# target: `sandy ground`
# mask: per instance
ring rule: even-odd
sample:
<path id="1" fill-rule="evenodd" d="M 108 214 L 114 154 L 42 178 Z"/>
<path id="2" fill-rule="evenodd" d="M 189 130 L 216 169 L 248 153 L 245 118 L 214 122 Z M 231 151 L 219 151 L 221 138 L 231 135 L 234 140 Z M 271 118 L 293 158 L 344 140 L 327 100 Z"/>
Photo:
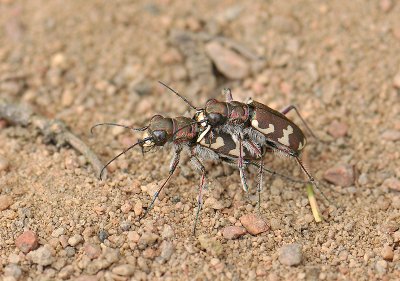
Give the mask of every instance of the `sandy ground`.
<path id="1" fill-rule="evenodd" d="M 215 162 L 207 164 L 208 173 L 204 207 L 196 236 L 192 235 L 199 176 L 184 158 L 177 173 L 148 217 L 138 223 L 137 218 L 149 204 L 153 190 L 168 174 L 171 149 L 166 149 L 143 155 L 136 149 L 112 164 L 106 181 L 100 182 L 85 158 L 68 146 L 59 147 L 47 142 L 37 131 L 0 121 L 0 274 L 4 280 L 318 280 L 392 280 L 400 278 L 400 167 L 399 163 L 400 4 L 395 1 L 200 1 L 104 1 L 24 1 L 0 0 L 0 97 L 10 101 L 27 103 L 46 117 L 60 119 L 96 152 L 104 163 L 142 135 L 112 128 L 100 128 L 91 136 L 89 130 L 94 123 L 110 121 L 142 127 L 156 113 L 172 116 L 181 115 L 187 111 L 186 105 L 156 82 L 161 79 L 190 98 L 198 106 L 211 97 L 222 98 L 219 91 L 226 86 L 231 87 L 235 98 L 241 101 L 251 97 L 278 110 L 291 103 L 297 105 L 321 141 L 310 138 L 307 148 L 311 172 L 324 184 L 321 188 L 337 207 L 329 206 L 319 195 L 318 200 L 325 219 L 321 224 L 313 221 L 304 186 L 277 178 L 268 179 L 262 194 L 261 214 L 270 230 L 254 236 L 247 234 L 233 240 L 224 238 L 223 231 L 227 226 L 241 226 L 240 216 L 257 212 L 255 187 L 246 195 L 241 188 L 237 170 Z M 221 71 L 204 47 L 222 37 L 235 44 L 223 44 L 241 58 L 238 69 Z M 302 177 L 298 168 L 291 159 L 268 156 L 266 163 L 275 170 L 296 177 Z M 17 237 L 28 229 L 37 234 L 38 249 L 26 254 L 16 244 Z M 301 245 L 300 265 L 288 266 L 279 251 L 286 244 Z M 325 182 L 326 172 L 337 173 L 336 167 L 343 169 L 336 185 Z M 173 35 L 183 31 L 192 36 L 188 42 L 180 41 Z M 290 113 L 290 117 L 301 126 L 296 114 Z M 254 176 L 250 176 L 250 185 L 254 186 Z"/>

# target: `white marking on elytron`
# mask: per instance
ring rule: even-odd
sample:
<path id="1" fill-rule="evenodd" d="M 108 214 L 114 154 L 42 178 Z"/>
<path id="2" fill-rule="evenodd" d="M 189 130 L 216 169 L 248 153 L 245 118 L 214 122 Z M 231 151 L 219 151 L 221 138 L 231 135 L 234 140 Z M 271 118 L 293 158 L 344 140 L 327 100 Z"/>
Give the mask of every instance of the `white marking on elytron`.
<path id="1" fill-rule="evenodd" d="M 236 141 L 235 143 L 235 149 L 234 149 L 230 151 L 229 150 L 229 154 L 234 156 L 239 157 L 240 153 L 240 148 L 238 143 Z M 242 153 L 242 157 L 246 155 L 245 154 L 243 150 Z"/>
<path id="2" fill-rule="evenodd" d="M 197 142 L 201 142 L 207 133 L 210 131 L 211 127 L 212 126 L 208 125 L 205 131 L 203 131 L 200 135 L 197 140 Z"/>
<path id="3" fill-rule="evenodd" d="M 205 146 L 209 147 L 216 150 L 217 149 L 218 149 L 224 146 L 225 145 L 224 141 L 222 137 L 217 137 L 214 144 L 213 142 L 211 145 L 206 143 L 204 138 L 200 143 Z"/>
<path id="4" fill-rule="evenodd" d="M 209 147 L 212 149 L 216 150 L 224 146 L 225 145 L 224 140 L 222 137 L 217 137 L 215 140 L 215 142 L 211 144 L 212 145 L 206 143 L 205 138 L 201 139 L 199 143 L 204 146 Z M 236 147 L 230 151 L 228 153 L 233 156 L 239 157 L 240 153 L 239 147 L 238 143 L 235 142 Z M 245 154 L 243 151 L 242 156 L 245 156 Z"/>
<path id="5" fill-rule="evenodd" d="M 303 139 L 304 145 L 301 141 L 299 144 L 298 151 L 302 150 L 306 144 L 306 139 Z"/>
<path id="6" fill-rule="evenodd" d="M 256 128 L 256 129 L 264 134 L 269 134 L 274 132 L 275 131 L 274 129 L 274 125 L 270 123 L 268 128 L 264 128 L 264 129 L 259 127 L 259 125 L 258 120 L 252 120 L 251 123 L 254 128 Z"/>
<path id="7" fill-rule="evenodd" d="M 253 101 L 254 100 L 250 97 L 247 101 L 246 104 L 251 104 Z"/>
<path id="8" fill-rule="evenodd" d="M 293 133 L 293 129 L 289 124 L 287 128 L 288 129 L 283 129 L 283 135 L 280 139 L 279 137 L 278 140 L 281 144 L 287 145 L 285 146 L 290 146 L 289 139 L 289 135 Z"/>

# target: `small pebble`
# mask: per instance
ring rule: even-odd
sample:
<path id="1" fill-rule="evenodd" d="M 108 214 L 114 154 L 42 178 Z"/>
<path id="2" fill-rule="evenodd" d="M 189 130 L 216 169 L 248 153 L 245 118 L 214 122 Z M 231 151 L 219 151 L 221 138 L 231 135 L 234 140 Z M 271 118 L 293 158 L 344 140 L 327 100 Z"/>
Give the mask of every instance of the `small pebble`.
<path id="1" fill-rule="evenodd" d="M 109 235 L 108 234 L 105 230 L 100 230 L 98 234 L 98 237 L 101 242 L 103 242 L 107 239 Z"/>
<path id="2" fill-rule="evenodd" d="M 248 232 L 253 235 L 256 235 L 269 230 L 269 226 L 267 224 L 260 216 L 253 214 L 250 214 L 240 217 L 240 221 L 241 223 Z"/>
<path id="3" fill-rule="evenodd" d="M 381 261 L 377 261 L 375 267 L 376 271 L 380 274 L 385 274 L 387 270 L 387 261 L 383 260 L 379 260 Z"/>
<path id="4" fill-rule="evenodd" d="M 90 243 L 86 243 L 83 248 L 86 255 L 88 257 L 91 259 L 95 259 L 99 257 L 101 253 L 101 250 L 99 246 Z"/>
<path id="5" fill-rule="evenodd" d="M 140 216 L 142 214 L 143 210 L 143 205 L 141 201 L 139 199 L 135 204 L 133 209 L 136 216 Z"/>
<path id="6" fill-rule="evenodd" d="M 2 171 L 6 171 L 8 170 L 10 165 L 8 159 L 4 158 L 6 157 L 0 156 L 0 172 Z"/>
<path id="7" fill-rule="evenodd" d="M 162 262 L 167 262 L 170 258 L 172 255 L 174 250 L 174 246 L 173 246 L 172 242 L 167 241 L 163 241 L 161 244 L 160 249 L 161 250 L 160 257 L 162 260 Z"/>
<path id="8" fill-rule="evenodd" d="M 68 243 L 73 247 L 74 247 L 83 241 L 83 237 L 79 234 L 75 234 L 75 235 L 68 239 Z"/>
<path id="9" fill-rule="evenodd" d="M 69 279 L 74 272 L 74 266 L 72 265 L 68 265 L 61 269 L 61 270 L 58 275 L 58 277 L 64 280 L 67 279 Z"/>
<path id="10" fill-rule="evenodd" d="M 222 229 L 222 234 L 224 238 L 229 239 L 236 239 L 246 234 L 246 229 L 242 227 L 238 226 L 228 226 Z"/>
<path id="11" fill-rule="evenodd" d="M 224 204 L 222 203 L 223 202 L 212 197 L 210 197 L 205 200 L 204 205 L 205 207 L 209 207 L 215 210 L 220 210 L 224 208 Z"/>
<path id="12" fill-rule="evenodd" d="M 140 235 L 135 231 L 129 231 L 127 237 L 129 241 L 136 243 L 139 241 L 140 237 Z"/>
<path id="13" fill-rule="evenodd" d="M 27 258 L 33 262 L 33 263 L 44 266 L 50 265 L 54 260 L 54 258 L 50 249 L 50 246 L 45 245 L 36 250 L 32 251 L 27 254 Z"/>
<path id="14" fill-rule="evenodd" d="M 121 222 L 120 227 L 122 231 L 129 231 L 132 226 L 132 222 L 128 220 Z"/>
<path id="15" fill-rule="evenodd" d="M 68 242 L 68 236 L 66 235 L 62 235 L 59 237 L 59 241 L 63 248 L 64 248 L 69 245 Z"/>
<path id="16" fill-rule="evenodd" d="M 38 246 L 38 238 L 36 234 L 33 231 L 29 230 L 18 236 L 15 242 L 16 246 L 25 254 L 31 251 L 36 249 Z"/>
<path id="17" fill-rule="evenodd" d="M 120 265 L 115 267 L 112 269 L 112 273 L 122 276 L 131 276 L 133 275 L 135 271 L 135 267 L 133 265 L 127 264 L 123 264 L 125 265 Z"/>
<path id="18" fill-rule="evenodd" d="M 387 234 L 391 234 L 395 232 L 399 229 L 399 224 L 393 221 L 389 221 L 389 222 L 382 224 L 381 229 L 382 232 Z"/>
<path id="19" fill-rule="evenodd" d="M 13 204 L 13 200 L 10 196 L 6 195 L 0 195 L 0 211 L 6 210 L 10 206 Z"/>
<path id="20" fill-rule="evenodd" d="M 65 233 L 65 229 L 63 227 L 59 227 L 61 228 L 56 229 L 52 232 L 51 236 L 57 238 Z"/>
<path id="21" fill-rule="evenodd" d="M 295 266 L 300 264 L 302 260 L 302 246 L 299 244 L 288 244 L 280 248 L 279 253 L 279 260 L 282 264 L 290 266 Z"/>
<path id="22" fill-rule="evenodd" d="M 70 246 L 67 246 L 65 249 L 66 255 L 69 257 L 71 257 L 75 256 L 76 250 L 75 252 L 75 248 Z"/>
<path id="23" fill-rule="evenodd" d="M 328 133 L 335 138 L 340 138 L 346 136 L 348 130 L 348 126 L 345 123 L 335 120 L 329 125 L 328 129 Z"/>
<path id="24" fill-rule="evenodd" d="M 13 264 L 9 264 L 11 265 L 7 265 L 4 269 L 4 276 L 11 276 L 15 278 L 15 280 L 17 280 L 21 277 L 22 273 L 22 272 L 21 268 L 17 265 Z"/>
<path id="25" fill-rule="evenodd" d="M 380 4 L 379 2 L 380 8 L 381 10 L 386 13 L 390 11 L 392 9 L 393 5 L 393 4 L 392 0 L 380 0 Z"/>
<path id="26" fill-rule="evenodd" d="M 211 59 L 214 63 L 217 69 L 225 76 L 229 79 L 243 79 L 249 75 L 250 67 L 247 61 L 239 55 L 231 50 L 226 48 L 217 42 L 209 42 L 205 48 L 207 53 Z"/>
<path id="27" fill-rule="evenodd" d="M 394 142 L 400 140 L 400 131 L 394 130 L 387 130 L 382 133 L 381 138 L 387 141 L 392 141 Z"/>
<path id="28" fill-rule="evenodd" d="M 154 259 L 157 255 L 156 251 L 152 248 L 148 247 L 150 248 L 146 248 L 143 252 L 143 254 L 142 252 L 144 258 L 149 259 Z"/>
<path id="29" fill-rule="evenodd" d="M 382 185 L 384 185 L 383 186 L 395 191 L 400 191 L 400 182 L 397 178 L 393 177 L 385 180 Z"/>
<path id="30" fill-rule="evenodd" d="M 393 196 L 392 201 L 392 207 L 396 209 L 400 210 L 400 196 Z"/>
<path id="31" fill-rule="evenodd" d="M 68 62 L 66 56 L 62 53 L 56 53 L 51 59 L 51 63 L 52 67 L 59 68 L 63 70 L 67 69 L 68 67 Z"/>
<path id="32" fill-rule="evenodd" d="M 224 251 L 223 246 L 221 242 L 214 238 L 212 238 L 207 235 L 200 235 L 198 238 L 201 248 L 209 252 L 213 255 L 217 256 L 221 255 Z"/>
<path id="33" fill-rule="evenodd" d="M 102 256 L 105 257 L 106 261 L 110 264 L 117 262 L 119 260 L 120 254 L 119 249 L 115 249 L 107 247 L 105 247 L 102 252 Z"/>
<path id="34" fill-rule="evenodd" d="M 166 224 L 165 224 L 162 231 L 161 235 L 163 239 L 168 239 L 173 237 L 174 236 L 174 232 L 171 226 Z"/>
<path id="35" fill-rule="evenodd" d="M 392 247 L 388 245 L 385 245 L 382 250 L 381 255 L 384 260 L 388 261 L 392 261 L 394 256 L 394 252 Z"/>
<path id="36" fill-rule="evenodd" d="M 340 166 L 333 167 L 325 171 L 324 176 L 325 179 L 330 182 L 336 185 L 344 187 L 348 187 L 352 185 L 353 185 L 355 179 L 354 178 L 354 173 L 353 166 L 347 165 L 338 165 Z"/>
<path id="37" fill-rule="evenodd" d="M 121 211 L 126 214 L 129 213 L 132 208 L 132 205 L 128 202 L 127 202 L 121 206 Z"/>
<path id="38" fill-rule="evenodd" d="M 139 240 L 139 244 L 146 246 L 147 246 L 151 245 L 155 243 L 159 237 L 159 236 L 153 233 L 149 233 L 147 232 L 141 236 Z"/>
<path id="39" fill-rule="evenodd" d="M 400 89 L 400 72 L 398 72 L 394 77 L 393 82 L 393 86 L 396 88 Z"/>
<path id="40" fill-rule="evenodd" d="M 18 264 L 21 260 L 20 256 L 14 253 L 11 253 L 8 258 L 8 262 L 12 264 Z"/>

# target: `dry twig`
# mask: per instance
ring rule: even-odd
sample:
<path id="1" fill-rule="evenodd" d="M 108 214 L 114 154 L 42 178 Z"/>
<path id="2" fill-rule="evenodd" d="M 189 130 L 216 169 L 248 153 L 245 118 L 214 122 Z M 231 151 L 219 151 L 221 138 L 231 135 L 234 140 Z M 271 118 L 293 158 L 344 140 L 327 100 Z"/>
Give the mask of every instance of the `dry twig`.
<path id="1" fill-rule="evenodd" d="M 68 144 L 83 155 L 92 166 L 96 174 L 99 175 L 103 166 L 96 154 L 81 140 L 67 129 L 66 125 L 62 121 L 55 119 L 49 119 L 36 113 L 27 105 L 13 104 L 0 99 L 0 119 L 4 119 L 11 123 L 26 127 L 30 126 L 40 131 L 48 141 L 52 141 L 59 147 Z M 106 170 L 103 174 L 106 179 Z"/>
<path id="2" fill-rule="evenodd" d="M 314 218 L 316 222 L 320 222 L 322 221 L 322 217 L 320 213 L 316 199 L 314 193 L 313 186 L 311 183 L 307 183 L 306 188 L 309 201 L 310 205 Z M 309 166 L 308 155 L 306 151 L 305 151 L 302 158 L 304 164 L 308 166 Z"/>

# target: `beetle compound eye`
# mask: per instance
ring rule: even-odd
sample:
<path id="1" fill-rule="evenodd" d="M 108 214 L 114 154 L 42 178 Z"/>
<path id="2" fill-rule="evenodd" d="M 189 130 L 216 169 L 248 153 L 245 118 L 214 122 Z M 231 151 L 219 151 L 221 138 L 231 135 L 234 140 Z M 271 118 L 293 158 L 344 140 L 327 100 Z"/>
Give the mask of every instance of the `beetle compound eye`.
<path id="1" fill-rule="evenodd" d="M 207 118 L 209 122 L 212 126 L 222 125 L 224 123 L 224 119 L 222 115 L 218 113 L 209 113 L 207 117 Z"/>
<path id="2" fill-rule="evenodd" d="M 161 145 L 165 144 L 167 140 L 167 136 L 166 132 L 161 130 L 157 130 L 152 133 L 152 137 L 153 137 L 155 142 L 157 145 Z"/>

